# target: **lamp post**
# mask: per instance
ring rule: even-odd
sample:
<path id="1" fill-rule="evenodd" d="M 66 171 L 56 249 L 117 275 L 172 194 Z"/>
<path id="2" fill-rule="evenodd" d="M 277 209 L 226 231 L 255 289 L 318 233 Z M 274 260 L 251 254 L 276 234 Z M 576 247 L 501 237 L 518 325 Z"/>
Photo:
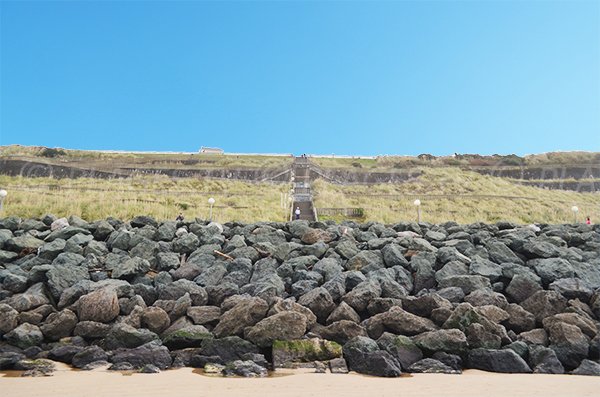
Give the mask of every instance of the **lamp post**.
<path id="1" fill-rule="evenodd" d="M 416 205 L 417 211 L 417 223 L 420 223 L 421 214 L 420 211 L 421 201 L 418 199 L 417 198 L 414 202 L 415 207 Z"/>
<path id="2" fill-rule="evenodd" d="M 0 192 L 0 212 L 3 208 L 3 202 L 5 198 L 7 195 L 7 191 L 3 189 L 1 189 Z"/>
<path id="3" fill-rule="evenodd" d="M 574 219 L 574 223 L 577 223 L 577 214 L 579 210 L 577 206 L 573 206 L 571 209 L 573 213 Z"/>
<path id="4" fill-rule="evenodd" d="M 212 222 L 213 206 L 215 202 L 215 199 L 211 197 L 211 198 L 208 199 L 208 202 L 210 206 L 209 221 L 211 221 Z"/>

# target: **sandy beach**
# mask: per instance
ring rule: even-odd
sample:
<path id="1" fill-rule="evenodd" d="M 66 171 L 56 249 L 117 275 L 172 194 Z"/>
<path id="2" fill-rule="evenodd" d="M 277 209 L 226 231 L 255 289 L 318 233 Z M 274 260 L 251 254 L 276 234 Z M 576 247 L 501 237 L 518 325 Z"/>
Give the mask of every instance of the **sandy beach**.
<path id="1" fill-rule="evenodd" d="M 352 396 L 455 397 L 512 397 L 527 396 L 562 397 L 597 396 L 600 389 L 600 378 L 595 377 L 560 375 L 501 374 L 472 370 L 465 371 L 462 375 L 418 374 L 408 377 L 388 379 L 364 376 L 356 374 L 345 375 L 335 374 L 316 374 L 310 370 L 278 371 L 277 375 L 268 378 L 254 379 L 210 377 L 196 373 L 190 368 L 172 370 L 150 375 L 144 374 L 125 375 L 100 369 L 88 372 L 71 370 L 61 365 L 52 377 L 28 378 L 0 376 L 0 389 L 2 396 L 18 397 L 23 396 L 97 397 L 104 396 L 118 397 L 155 396 L 187 396 L 252 397 L 279 396 L 283 397 L 336 396 Z"/>

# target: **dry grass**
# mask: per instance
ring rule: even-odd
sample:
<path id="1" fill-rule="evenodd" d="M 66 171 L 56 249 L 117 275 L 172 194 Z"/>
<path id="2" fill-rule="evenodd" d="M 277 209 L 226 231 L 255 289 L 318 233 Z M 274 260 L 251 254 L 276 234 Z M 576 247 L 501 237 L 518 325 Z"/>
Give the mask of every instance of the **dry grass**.
<path id="1" fill-rule="evenodd" d="M 453 221 L 461 223 L 470 223 L 479 221 L 490 222 L 505 220 L 521 223 L 559 223 L 570 222 L 574 219 L 570 208 L 575 204 L 580 208 L 579 219 L 589 216 L 594 220 L 600 220 L 600 194 L 553 190 L 547 190 L 513 183 L 505 179 L 481 175 L 474 172 L 464 171 L 454 168 L 423 168 L 424 174 L 418 179 L 400 184 L 359 185 L 345 186 L 335 185 L 319 180 L 313 183 L 316 207 L 321 208 L 359 207 L 365 209 L 365 219 L 388 223 L 416 219 L 416 209 L 413 202 L 418 197 L 421 201 L 422 220 L 434 223 Z"/>
<path id="2" fill-rule="evenodd" d="M 9 146 L 0 146 L 0 157 L 10 157 L 28 160 L 42 161 L 51 164 L 69 165 L 92 169 L 107 170 L 119 167 L 128 168 L 143 166 L 145 168 L 195 169 L 216 168 L 283 168 L 291 165 L 293 157 L 283 156 L 201 154 L 197 153 L 189 154 L 165 153 L 116 153 L 91 151 L 56 149 L 49 149 L 44 147 L 11 145 Z"/>
<path id="3" fill-rule="evenodd" d="M 450 166 L 465 167 L 496 167 L 547 166 L 555 166 L 600 165 L 600 153 L 594 152 L 587 152 L 575 151 L 573 152 L 558 152 L 530 155 L 522 157 L 514 155 L 497 155 L 485 156 L 473 154 L 460 154 L 452 156 L 433 156 L 429 155 L 411 156 L 382 156 L 372 159 L 350 158 L 311 158 L 312 162 L 323 168 L 351 168 L 356 171 L 365 170 L 387 170 L 402 169 L 414 167 L 446 167 Z"/>
<path id="4" fill-rule="evenodd" d="M 265 183 L 248 183 L 227 180 L 195 179 L 191 178 L 174 180 L 164 177 L 143 177 L 107 180 L 95 179 L 75 179 L 29 178 L 0 176 L 0 187 L 10 192 L 5 201 L 3 215 L 16 215 L 22 217 L 38 217 L 50 212 L 58 216 L 76 215 L 89 220 L 101 219 L 110 216 L 122 219 L 128 219 L 141 214 L 150 215 L 160 219 L 174 219 L 180 211 L 188 218 L 197 217 L 207 219 L 209 215 L 208 197 L 213 197 L 216 201 L 213 211 L 213 218 L 221 222 L 237 220 L 246 222 L 263 221 L 283 221 L 285 215 L 280 206 L 280 193 L 288 190 L 290 186 Z"/>

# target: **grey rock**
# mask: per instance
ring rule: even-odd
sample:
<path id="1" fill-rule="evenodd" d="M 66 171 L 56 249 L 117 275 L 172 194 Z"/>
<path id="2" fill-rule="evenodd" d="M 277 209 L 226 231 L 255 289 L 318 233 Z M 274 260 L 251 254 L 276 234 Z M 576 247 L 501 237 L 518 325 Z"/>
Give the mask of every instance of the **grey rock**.
<path id="1" fill-rule="evenodd" d="M 458 371 L 447 365 L 435 359 L 429 358 L 425 358 L 413 364 L 407 368 L 408 372 L 413 373 L 432 373 L 455 374 L 459 374 L 463 371 Z"/>
<path id="2" fill-rule="evenodd" d="M 491 289 L 491 284 L 489 279 L 485 277 L 478 275 L 470 275 L 468 276 L 454 276 L 443 279 L 439 281 L 439 287 L 442 288 L 453 287 L 457 287 L 461 288 L 466 295 L 478 289 L 486 288 Z"/>
<path id="3" fill-rule="evenodd" d="M 600 364 L 596 362 L 590 360 L 584 359 L 581 363 L 576 369 L 571 372 L 574 375 L 599 376 L 600 376 Z"/>
<path id="4" fill-rule="evenodd" d="M 399 363 L 403 370 L 407 370 L 410 366 L 423 358 L 423 354 L 417 345 L 408 337 L 401 335 L 396 335 L 389 333 L 384 333 L 377 341 L 377 343 L 381 349 L 386 351 L 392 355 Z"/>
<path id="5" fill-rule="evenodd" d="M 40 327 L 41 330 L 45 338 L 52 341 L 56 341 L 60 339 L 71 335 L 78 321 L 77 315 L 70 310 L 66 309 L 59 312 L 51 313 Z"/>
<path id="6" fill-rule="evenodd" d="M 563 312 L 566 308 L 567 303 L 566 299 L 556 292 L 552 291 L 540 291 L 536 292 L 520 304 L 525 310 L 531 313 L 535 316 L 537 324 L 541 324 L 544 318 Z"/>
<path id="7" fill-rule="evenodd" d="M 535 293 L 535 292 L 540 291 L 543 289 L 540 283 L 535 279 L 533 275 L 528 274 L 518 274 L 514 276 L 505 291 L 507 297 L 512 301 L 517 303 L 521 303 Z"/>
<path id="8" fill-rule="evenodd" d="M 508 373 L 531 373 L 532 371 L 525 361 L 511 349 L 496 350 L 492 349 L 476 349 L 469 351 L 468 357 L 469 367 L 486 371 Z"/>
<path id="9" fill-rule="evenodd" d="M 400 364 L 386 351 L 381 351 L 375 341 L 368 338 L 359 336 L 346 343 L 343 348 L 343 354 L 348 364 L 349 369 L 360 373 L 377 376 L 390 377 L 396 377 L 401 375 L 401 371 Z"/>
<path id="10" fill-rule="evenodd" d="M 320 287 L 314 289 L 300 297 L 298 301 L 299 304 L 308 308 L 315 314 L 320 322 L 324 322 L 333 310 L 335 307 L 332 297 L 325 288 Z"/>
<path id="11" fill-rule="evenodd" d="M 44 338 L 43 334 L 38 326 L 27 323 L 23 323 L 9 332 L 4 335 L 4 339 L 10 344 L 18 347 L 22 349 L 25 349 L 32 346 L 37 346 L 42 342 Z"/>
<path id="12" fill-rule="evenodd" d="M 570 370 L 578 367 L 582 360 L 587 358 L 589 347 L 589 338 L 584 335 L 580 329 L 576 326 L 561 322 L 555 322 L 547 327 L 550 343 L 550 348 L 555 351 L 558 358 L 565 368 Z"/>
<path id="13" fill-rule="evenodd" d="M 131 349 L 117 349 L 110 358 L 110 362 L 114 364 L 124 363 L 122 362 L 130 363 L 135 368 L 141 368 L 146 365 L 150 364 L 155 366 L 162 370 L 169 368 L 172 364 L 172 360 L 167 347 L 162 346 L 155 342 L 151 342 L 144 345 Z"/>
<path id="14" fill-rule="evenodd" d="M 533 345 L 529 347 L 529 361 L 534 373 L 557 374 L 564 374 L 564 368 L 558 359 L 554 350 L 543 346 Z"/>
<path id="15" fill-rule="evenodd" d="M 72 365 L 76 368 L 83 368 L 91 363 L 101 361 L 107 361 L 108 357 L 107 353 L 98 346 L 89 346 L 77 353 L 72 357 Z"/>

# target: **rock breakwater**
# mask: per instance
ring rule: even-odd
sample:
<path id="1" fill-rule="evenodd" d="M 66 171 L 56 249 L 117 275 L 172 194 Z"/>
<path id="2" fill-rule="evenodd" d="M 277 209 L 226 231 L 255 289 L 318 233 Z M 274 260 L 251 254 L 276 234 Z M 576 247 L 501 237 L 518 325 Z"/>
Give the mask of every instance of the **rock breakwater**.
<path id="1" fill-rule="evenodd" d="M 0 369 L 25 369 L 30 376 L 52 373 L 51 359 L 85 369 L 109 364 L 111 369 L 151 373 L 174 367 L 197 367 L 227 375 L 265 376 L 268 369 L 293 366 L 314 366 L 318 371 L 349 372 L 391 377 L 412 372 L 460 373 L 465 368 L 512 373 L 569 373 L 600 376 L 600 227 L 584 225 L 551 225 L 523 226 L 506 222 L 470 225 L 397 223 L 393 225 L 294 221 L 287 223 L 254 223 L 162 222 L 140 215 L 127 223 L 111 218 L 90 223 L 77 217 L 58 220 L 50 214 L 40 219 L 0 218 Z"/>

